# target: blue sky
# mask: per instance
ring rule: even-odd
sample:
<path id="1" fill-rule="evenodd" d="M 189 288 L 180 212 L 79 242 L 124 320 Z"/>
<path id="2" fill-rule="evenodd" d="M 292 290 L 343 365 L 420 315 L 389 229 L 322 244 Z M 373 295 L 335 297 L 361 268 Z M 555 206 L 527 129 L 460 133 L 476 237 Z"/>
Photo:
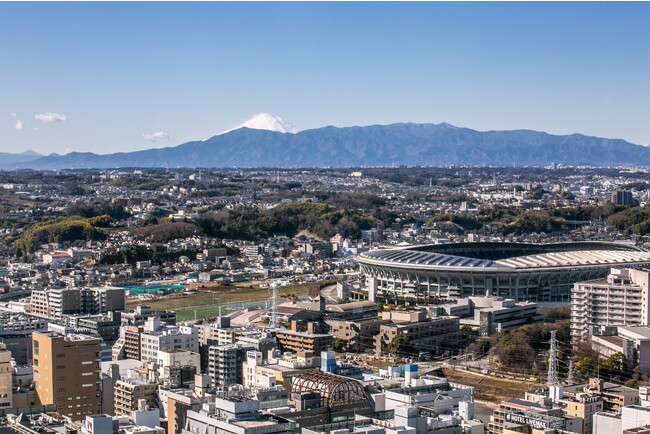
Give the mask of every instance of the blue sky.
<path id="1" fill-rule="evenodd" d="M 505 129 L 535 129 L 557 134 L 582 133 L 650 145 L 650 2 L 620 3 L 369 3 L 127 3 L 17 3 L 0 3 L 0 152 L 19 152 L 31 149 L 42 153 L 80 151 L 104 153 L 170 146 L 193 140 L 200 140 L 233 127 L 260 112 L 274 113 L 300 129 L 407 122 L 449 123 L 480 130 Z"/>

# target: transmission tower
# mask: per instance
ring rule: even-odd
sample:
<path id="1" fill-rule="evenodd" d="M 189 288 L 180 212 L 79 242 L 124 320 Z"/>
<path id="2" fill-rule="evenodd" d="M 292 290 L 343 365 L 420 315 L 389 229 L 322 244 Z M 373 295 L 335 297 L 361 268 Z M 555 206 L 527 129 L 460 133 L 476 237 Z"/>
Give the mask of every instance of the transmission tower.
<path id="1" fill-rule="evenodd" d="M 574 374 L 574 365 L 573 360 L 570 360 L 569 363 L 569 371 L 567 379 L 567 385 L 570 386 L 574 384 L 575 383 Z"/>
<path id="2" fill-rule="evenodd" d="M 549 356 L 548 375 L 547 384 L 549 388 L 553 386 L 559 386 L 558 373 L 557 347 L 556 331 L 551 331 L 551 335 Z"/>
<path id="3" fill-rule="evenodd" d="M 278 328 L 278 321 L 279 299 L 279 292 L 277 283 L 273 283 L 271 286 L 272 290 L 271 305 L 271 317 L 269 325 L 272 328 Z"/>

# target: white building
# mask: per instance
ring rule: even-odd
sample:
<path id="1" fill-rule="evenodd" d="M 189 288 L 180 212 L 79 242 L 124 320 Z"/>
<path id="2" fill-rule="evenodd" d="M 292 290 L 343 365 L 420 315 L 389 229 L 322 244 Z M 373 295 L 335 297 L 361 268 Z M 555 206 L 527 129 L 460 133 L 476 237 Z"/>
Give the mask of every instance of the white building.
<path id="1" fill-rule="evenodd" d="M 385 411 L 394 410 L 399 407 L 407 406 L 430 407 L 440 414 L 450 414 L 460 410 L 459 406 L 461 402 L 466 402 L 468 419 L 472 419 L 474 411 L 473 405 L 474 401 L 473 397 L 474 387 L 449 383 L 445 378 L 431 377 L 418 378 L 406 387 L 391 389 L 384 392 L 372 395 L 376 411 Z"/>
<path id="2" fill-rule="evenodd" d="M 160 320 L 153 318 L 149 318 L 144 331 L 140 336 L 141 342 L 141 360 L 145 362 L 158 362 L 159 350 L 177 349 L 181 349 L 197 353 L 199 352 L 199 345 L 198 330 L 192 326 L 171 326 L 161 325 Z"/>
<path id="3" fill-rule="evenodd" d="M 611 326 L 622 326 L 649 325 L 650 309 L 650 301 L 648 295 L 648 289 L 650 285 L 650 272 L 642 270 L 612 268 L 609 276 L 604 279 L 576 283 L 573 290 L 571 305 L 571 334 L 573 340 L 586 340 L 591 334 L 600 334 L 604 327 Z"/>
<path id="4" fill-rule="evenodd" d="M 196 366 L 197 372 L 201 372 L 200 363 L 200 355 L 199 353 L 181 349 L 162 349 L 158 351 L 157 361 L 161 370 L 163 370 L 167 367 L 174 366 L 182 367 L 189 366 Z"/>

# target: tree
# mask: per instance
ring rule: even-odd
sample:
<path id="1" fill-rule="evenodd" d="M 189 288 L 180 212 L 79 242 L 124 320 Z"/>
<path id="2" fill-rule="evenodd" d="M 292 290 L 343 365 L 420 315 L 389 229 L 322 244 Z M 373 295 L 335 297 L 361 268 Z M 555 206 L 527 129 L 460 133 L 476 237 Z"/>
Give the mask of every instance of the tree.
<path id="1" fill-rule="evenodd" d="M 598 372 L 598 368 L 597 363 L 593 358 L 588 356 L 584 356 L 578 360 L 575 364 L 574 375 L 576 376 L 578 381 L 585 380 L 591 377 L 596 376 Z"/>
<path id="2" fill-rule="evenodd" d="M 526 334 L 518 330 L 514 332 L 505 332 L 500 338 L 494 348 L 494 353 L 498 358 L 501 365 L 505 367 L 524 369 L 532 367 L 535 363 L 536 358 L 536 354 L 529 342 L 530 338 Z"/>
<path id="3" fill-rule="evenodd" d="M 570 319 L 571 312 L 570 311 L 570 306 L 563 306 L 561 307 L 557 307 L 548 309 L 545 313 L 546 320 L 565 320 Z"/>
<path id="4" fill-rule="evenodd" d="M 468 352 L 473 354 L 474 359 L 479 358 L 487 354 L 491 348 L 492 345 L 489 339 L 479 339 L 468 347 Z"/>
<path id="5" fill-rule="evenodd" d="M 392 339 L 387 348 L 388 353 L 399 355 L 408 355 L 413 354 L 414 350 L 407 336 L 397 335 Z"/>
<path id="6" fill-rule="evenodd" d="M 624 377 L 629 377 L 627 368 L 627 364 L 625 356 L 621 352 L 616 352 L 605 359 L 601 366 L 601 370 L 605 373 L 613 377 L 623 378 Z"/>
<path id="7" fill-rule="evenodd" d="M 338 338 L 336 338 L 333 343 L 332 345 L 334 350 L 338 352 L 343 352 L 346 346 L 346 341 L 342 339 Z"/>

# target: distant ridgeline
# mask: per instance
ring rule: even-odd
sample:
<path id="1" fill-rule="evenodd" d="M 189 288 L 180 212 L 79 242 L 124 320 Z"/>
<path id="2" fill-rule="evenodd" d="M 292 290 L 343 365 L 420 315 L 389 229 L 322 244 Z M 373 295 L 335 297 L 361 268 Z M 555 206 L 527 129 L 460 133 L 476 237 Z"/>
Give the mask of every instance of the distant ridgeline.
<path id="1" fill-rule="evenodd" d="M 620 139 L 606 139 L 575 134 L 562 136 L 527 130 L 499 131 L 480 131 L 443 124 L 401 124 L 338 128 L 332 126 L 293 133 L 272 131 L 242 127 L 202 141 L 193 141 L 173 147 L 104 155 L 75 152 L 61 156 L 55 155 L 37 158 L 0 160 L 0 168 L 64 169 L 73 168 L 166 167 L 170 162 L 175 167 L 333 167 L 386 166 L 399 165 L 441 166 L 446 165 L 508 166 L 517 165 L 540 166 L 556 163 L 575 166 L 650 166 L 650 148 L 630 143 Z"/>

